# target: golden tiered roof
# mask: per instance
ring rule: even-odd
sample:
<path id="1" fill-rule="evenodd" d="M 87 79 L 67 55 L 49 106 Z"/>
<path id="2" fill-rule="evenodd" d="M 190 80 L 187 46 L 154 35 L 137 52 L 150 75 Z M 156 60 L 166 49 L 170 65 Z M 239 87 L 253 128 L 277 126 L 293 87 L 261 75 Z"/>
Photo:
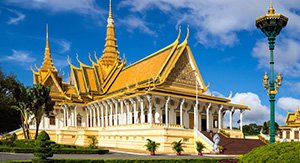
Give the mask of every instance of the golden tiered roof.
<path id="1" fill-rule="evenodd" d="M 287 115 L 285 123 L 287 124 L 287 126 L 293 127 L 291 126 L 296 126 L 300 127 L 300 108 L 298 109 L 294 112 L 289 112 Z"/>
<path id="2" fill-rule="evenodd" d="M 119 98 L 125 96 L 135 96 L 150 93 L 189 99 L 193 100 L 195 96 L 196 80 L 197 77 L 198 93 L 199 97 L 205 102 L 213 102 L 217 104 L 222 104 L 230 102 L 230 99 L 222 98 L 201 94 L 208 90 L 202 78 L 195 61 L 188 43 L 189 33 L 189 29 L 183 42 L 179 43 L 181 33 L 180 29 L 178 36 L 174 42 L 167 46 L 133 64 L 125 67 L 125 61 L 120 59 L 117 48 L 114 24 L 112 10 L 111 0 L 110 0 L 106 34 L 105 44 L 102 56 L 98 58 L 95 52 L 95 62 L 89 54 L 91 65 L 84 64 L 79 59 L 77 54 L 76 58 L 79 63 L 79 67 L 74 66 L 69 59 L 70 71 L 70 83 L 62 82 L 62 76 L 58 76 L 58 72 L 53 65 L 50 49 L 48 34 L 48 25 L 46 31 L 46 45 L 43 65 L 37 71 L 33 71 L 35 83 L 41 83 L 51 87 L 51 94 L 52 98 L 56 103 L 57 109 L 61 104 L 68 103 L 88 103 L 97 100 L 102 100 L 110 98 Z M 248 107 L 235 104 L 230 105 L 242 108 L 249 109 Z"/>

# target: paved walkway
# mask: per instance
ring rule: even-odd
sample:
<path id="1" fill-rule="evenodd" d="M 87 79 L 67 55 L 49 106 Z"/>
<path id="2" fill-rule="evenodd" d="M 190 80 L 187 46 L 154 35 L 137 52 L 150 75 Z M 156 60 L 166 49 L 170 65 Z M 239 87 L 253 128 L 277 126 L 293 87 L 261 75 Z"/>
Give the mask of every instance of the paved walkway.
<path id="1" fill-rule="evenodd" d="M 186 155 L 178 156 L 174 155 L 160 154 L 153 156 L 148 155 L 144 154 L 137 154 L 125 152 L 110 151 L 108 154 L 101 155 L 95 154 L 54 154 L 53 158 L 72 158 L 91 159 L 128 159 L 126 158 L 132 159 L 154 158 L 152 159 L 170 158 L 217 158 L 233 158 L 236 156 L 228 155 L 206 155 L 202 156 L 192 155 Z M 29 160 L 33 158 L 33 154 L 17 153 L 1 153 L 0 151 L 0 162 L 8 161 L 13 160 Z"/>

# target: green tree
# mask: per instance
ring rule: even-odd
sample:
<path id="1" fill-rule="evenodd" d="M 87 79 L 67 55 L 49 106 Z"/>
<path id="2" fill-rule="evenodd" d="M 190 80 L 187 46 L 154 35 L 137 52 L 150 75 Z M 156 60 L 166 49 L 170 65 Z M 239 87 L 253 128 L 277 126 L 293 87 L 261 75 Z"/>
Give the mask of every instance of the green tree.
<path id="1" fill-rule="evenodd" d="M 98 148 L 98 141 L 96 137 L 97 136 L 92 136 L 91 138 L 90 136 L 90 141 L 89 148 L 94 149 Z"/>
<path id="2" fill-rule="evenodd" d="M 36 143 L 36 147 L 35 149 L 34 156 L 37 157 L 33 159 L 33 162 L 41 163 L 44 162 L 49 162 L 51 161 L 47 160 L 48 157 L 52 157 L 53 155 L 53 153 L 51 151 L 51 143 L 49 135 L 44 131 L 41 131 L 38 135 Z"/>
<path id="3" fill-rule="evenodd" d="M 40 122 L 44 115 L 49 116 L 50 111 L 52 111 L 55 103 L 51 100 L 50 91 L 50 87 L 46 87 L 40 84 L 35 84 L 32 89 L 29 90 L 31 91 L 28 91 L 29 98 L 31 101 L 30 107 L 29 108 L 34 117 L 34 119 L 36 124 L 36 128 L 35 139 L 37 139 L 39 128 Z"/>
<path id="4" fill-rule="evenodd" d="M 20 114 L 17 110 L 12 109 L 11 106 L 16 105 L 17 105 L 17 101 L 16 98 L 18 95 L 18 91 L 19 87 L 23 87 L 23 86 L 16 78 L 13 74 L 6 75 L 0 68 L 0 133 L 3 133 L 11 131 L 20 128 L 21 123 Z"/>
<path id="5" fill-rule="evenodd" d="M 184 142 L 183 144 L 182 140 L 177 141 L 179 142 L 175 141 L 171 143 L 173 144 L 170 145 L 172 145 L 172 149 L 177 152 L 177 155 L 181 155 L 181 152 L 185 151 L 183 149 L 184 145 L 183 147 Z"/>
<path id="6" fill-rule="evenodd" d="M 270 126 L 270 121 L 266 122 L 264 122 L 262 128 L 262 133 L 268 135 L 269 134 Z M 277 133 L 279 126 L 277 122 L 275 122 L 275 133 Z"/>
<path id="7" fill-rule="evenodd" d="M 17 105 L 13 105 L 12 108 L 20 112 L 22 127 L 25 140 L 26 139 L 30 139 L 29 128 L 29 118 L 31 115 L 31 113 L 29 109 L 31 102 L 31 101 L 29 98 L 28 93 L 30 90 L 30 88 L 26 88 L 19 86 L 19 87 L 17 90 L 18 93 L 16 97 L 15 98 Z"/>
<path id="8" fill-rule="evenodd" d="M 243 131 L 244 135 L 255 135 L 259 134 L 262 127 L 261 125 L 258 125 L 254 123 L 250 123 L 252 124 L 244 125 L 243 127 Z"/>

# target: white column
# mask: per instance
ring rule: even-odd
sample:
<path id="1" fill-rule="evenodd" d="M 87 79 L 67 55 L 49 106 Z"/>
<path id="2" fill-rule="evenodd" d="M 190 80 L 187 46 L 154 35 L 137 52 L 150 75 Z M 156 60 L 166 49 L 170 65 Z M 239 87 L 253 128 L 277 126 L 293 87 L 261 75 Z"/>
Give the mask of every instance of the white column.
<path id="1" fill-rule="evenodd" d="M 89 118 L 90 116 L 90 127 L 94 127 L 93 124 L 93 115 L 91 107 L 88 107 L 89 111 L 89 116 L 90 114 Z"/>
<path id="2" fill-rule="evenodd" d="M 206 114 L 207 118 L 206 116 L 207 120 L 207 131 L 211 130 L 209 128 L 209 121 L 210 123 L 209 119 L 210 121 L 209 116 L 209 109 L 211 108 L 211 104 L 210 102 L 206 110 L 206 112 L 207 116 Z"/>
<path id="3" fill-rule="evenodd" d="M 104 106 L 100 103 L 98 103 L 100 107 L 101 111 L 101 127 L 102 127 L 106 126 L 104 124 Z"/>
<path id="4" fill-rule="evenodd" d="M 113 99 L 113 102 L 115 106 L 115 111 L 114 124 L 115 126 L 119 124 L 118 119 L 118 102 L 117 101 Z"/>
<path id="5" fill-rule="evenodd" d="M 198 130 L 198 113 L 199 115 L 198 106 L 198 101 L 195 102 L 194 111 L 194 128 Z"/>
<path id="6" fill-rule="evenodd" d="M 108 125 L 108 106 L 106 102 L 103 102 L 103 103 L 105 107 L 105 127 L 109 126 Z"/>
<path id="7" fill-rule="evenodd" d="M 243 131 L 243 114 L 244 110 L 240 109 L 240 130 Z"/>
<path id="8" fill-rule="evenodd" d="M 230 115 L 229 119 L 230 123 L 229 121 L 230 125 L 230 129 L 231 131 L 233 127 L 232 120 L 233 122 L 233 117 L 232 119 L 233 115 L 234 111 L 233 113 L 234 107 L 232 107 L 232 109 L 230 111 Z"/>
<path id="9" fill-rule="evenodd" d="M 222 113 L 223 105 L 221 105 L 219 109 L 218 118 L 218 128 L 220 131 L 221 127 L 221 121 Z"/>
<path id="10" fill-rule="evenodd" d="M 89 112 L 88 108 L 85 108 L 86 114 L 86 127 L 89 127 Z"/>
<path id="11" fill-rule="evenodd" d="M 120 104 L 120 118 L 119 120 L 120 124 L 123 124 L 121 125 L 125 124 L 124 121 L 124 114 L 123 101 L 122 100 L 118 100 Z"/>
<path id="12" fill-rule="evenodd" d="M 77 105 L 75 105 L 74 108 L 74 115 L 75 113 L 74 120 L 74 126 L 77 127 Z"/>
<path id="13" fill-rule="evenodd" d="M 126 108 L 126 114 L 125 112 L 126 118 L 125 117 L 126 121 L 125 124 L 128 124 L 126 125 L 130 124 L 130 120 L 129 111 L 130 107 L 129 109 L 129 104 L 125 99 L 124 101 Z"/>
<path id="14" fill-rule="evenodd" d="M 112 126 L 113 124 L 113 109 L 112 102 L 108 100 L 109 108 L 110 111 L 109 116 L 109 126 Z"/>
<path id="15" fill-rule="evenodd" d="M 180 105 L 180 124 L 182 128 L 183 126 L 183 105 L 185 101 L 185 99 L 182 99 Z"/>
<path id="16" fill-rule="evenodd" d="M 148 121 L 151 125 L 153 121 L 152 118 L 152 96 L 151 95 L 147 95 L 148 103 L 149 103 L 148 112 Z"/>
<path id="17" fill-rule="evenodd" d="M 170 96 L 166 98 L 165 107 L 165 124 L 169 124 L 169 119 L 168 115 L 169 111 L 168 105 L 170 100 Z"/>
<path id="18" fill-rule="evenodd" d="M 69 126 L 70 125 L 69 118 L 69 107 L 67 107 L 66 110 L 66 122 L 67 122 L 66 126 Z"/>
<path id="19" fill-rule="evenodd" d="M 94 106 L 92 104 L 91 108 L 93 112 L 93 127 L 96 127 L 96 110 Z"/>
<path id="20" fill-rule="evenodd" d="M 67 126 L 66 125 L 66 107 L 64 105 L 63 110 L 63 127 Z"/>
<path id="21" fill-rule="evenodd" d="M 138 123 L 138 119 L 137 110 L 136 101 L 132 98 L 131 97 L 130 101 L 133 106 L 133 113 L 134 117 L 132 118 L 134 118 L 134 122 L 132 123 L 137 124 Z"/>
<path id="22" fill-rule="evenodd" d="M 144 102 L 142 98 L 141 97 L 137 97 L 138 101 L 140 102 L 140 106 L 141 114 L 140 121 L 142 124 L 145 123 L 145 119 L 144 108 Z"/>

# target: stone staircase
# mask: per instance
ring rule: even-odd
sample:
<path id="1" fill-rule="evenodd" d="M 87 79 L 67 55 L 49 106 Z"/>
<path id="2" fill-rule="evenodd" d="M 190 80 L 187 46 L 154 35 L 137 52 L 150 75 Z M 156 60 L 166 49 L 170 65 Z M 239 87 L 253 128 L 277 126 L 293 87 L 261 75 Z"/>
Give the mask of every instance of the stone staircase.
<path id="1" fill-rule="evenodd" d="M 220 138 L 220 142 L 219 145 L 225 148 L 224 149 L 222 153 L 223 154 L 244 154 L 249 152 L 254 148 L 264 145 L 266 144 L 262 142 L 262 141 L 254 139 L 247 139 L 233 138 L 229 138 L 221 134 L 219 134 Z M 212 141 L 213 137 L 209 132 L 201 131 L 204 135 Z"/>

